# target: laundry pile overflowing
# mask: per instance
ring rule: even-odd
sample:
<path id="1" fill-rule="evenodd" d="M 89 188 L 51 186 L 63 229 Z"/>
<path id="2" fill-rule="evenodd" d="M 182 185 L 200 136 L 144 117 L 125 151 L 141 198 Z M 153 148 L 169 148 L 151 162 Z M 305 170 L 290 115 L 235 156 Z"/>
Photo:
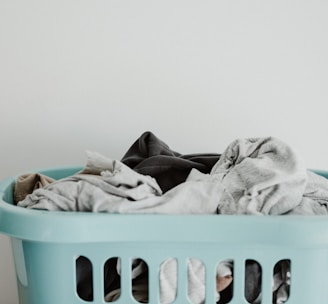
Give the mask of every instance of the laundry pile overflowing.
<path id="1" fill-rule="evenodd" d="M 183 155 L 173 150 L 165 143 L 150 132 L 145 132 L 133 143 L 121 160 L 114 160 L 95 152 L 87 152 L 87 162 L 84 168 L 76 174 L 56 181 L 39 173 L 18 176 L 14 192 L 14 199 L 18 206 L 27 208 L 54 211 L 76 211 L 145 214 L 218 214 L 285 215 L 328 215 L 328 180 L 312 171 L 307 170 L 302 160 L 293 149 L 278 139 L 272 137 L 240 139 L 234 141 L 220 154 L 209 153 Z M 277 286 L 275 303 L 285 303 L 287 282 L 280 282 L 283 277 L 287 279 L 288 267 L 283 267 L 285 273 L 275 274 L 280 281 L 274 282 Z M 232 265 L 226 262 L 222 275 L 218 273 L 218 282 L 232 275 Z M 254 304 L 259 302 L 260 292 L 255 286 L 249 293 L 255 296 L 247 301 Z M 194 303 L 204 303 L 203 289 L 200 294 L 192 295 L 189 299 L 196 299 Z M 162 286 L 166 286 L 165 279 L 170 277 L 164 268 L 162 275 Z M 218 290 L 217 301 L 221 304 L 225 303 L 220 296 L 222 290 Z M 198 266 L 188 265 L 197 272 L 205 271 Z M 168 264 L 167 271 L 174 264 Z M 147 302 L 147 298 L 141 300 Z"/>

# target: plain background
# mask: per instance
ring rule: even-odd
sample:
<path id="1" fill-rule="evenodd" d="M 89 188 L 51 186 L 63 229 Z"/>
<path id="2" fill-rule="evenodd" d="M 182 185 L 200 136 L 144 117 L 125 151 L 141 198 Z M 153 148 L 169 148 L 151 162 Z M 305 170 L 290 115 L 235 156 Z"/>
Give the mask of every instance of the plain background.
<path id="1" fill-rule="evenodd" d="M 137 0 L 0 0 L 0 179 L 32 169 L 81 164 L 85 163 L 85 150 L 94 150 L 113 158 L 120 158 L 132 143 L 144 131 L 151 130 L 173 149 L 182 153 L 221 152 L 233 139 L 247 137 L 275 136 L 290 144 L 302 155 L 309 168 L 328 169 L 327 113 L 328 85 L 327 1 L 291 1 L 285 0 L 261 1 Z M 0 304 L 17 304 L 14 269 L 9 242 L 6 236 L 0 236 Z"/>

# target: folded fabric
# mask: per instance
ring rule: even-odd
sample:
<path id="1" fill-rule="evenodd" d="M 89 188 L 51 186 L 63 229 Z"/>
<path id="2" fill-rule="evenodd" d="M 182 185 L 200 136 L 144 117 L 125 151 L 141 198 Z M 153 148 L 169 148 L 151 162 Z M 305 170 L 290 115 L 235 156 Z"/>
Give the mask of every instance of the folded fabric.
<path id="1" fill-rule="evenodd" d="M 209 153 L 189 154 L 183 155 L 173 150 L 164 142 L 158 138 L 151 132 L 145 132 L 135 141 L 125 154 L 121 160 L 121 162 L 125 164 L 140 174 L 149 175 L 155 178 L 164 193 L 165 192 L 185 181 L 192 168 L 194 168 L 203 173 L 209 173 L 216 162 L 217 162 L 221 154 Z"/>

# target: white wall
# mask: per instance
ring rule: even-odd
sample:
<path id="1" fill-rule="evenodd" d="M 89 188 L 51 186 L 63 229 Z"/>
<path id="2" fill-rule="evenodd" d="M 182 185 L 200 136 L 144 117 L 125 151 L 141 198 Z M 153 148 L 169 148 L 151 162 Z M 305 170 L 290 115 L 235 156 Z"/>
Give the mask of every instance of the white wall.
<path id="1" fill-rule="evenodd" d="M 328 5 L 327 1 L 289 1 L 281 0 L 269 1 L 167 0 L 163 1 L 141 0 L 0 0 L 0 178 L 35 168 L 84 164 L 86 149 L 96 150 L 113 158 L 120 158 L 134 140 L 145 130 L 150 130 L 180 153 L 207 152 L 220 152 L 235 138 L 272 135 L 282 139 L 300 151 L 309 167 L 328 169 L 327 157 L 328 147 L 326 118 L 328 113 L 328 64 L 327 21 Z M 0 303 L 17 304 L 15 281 L 8 238 L 0 236 Z"/>

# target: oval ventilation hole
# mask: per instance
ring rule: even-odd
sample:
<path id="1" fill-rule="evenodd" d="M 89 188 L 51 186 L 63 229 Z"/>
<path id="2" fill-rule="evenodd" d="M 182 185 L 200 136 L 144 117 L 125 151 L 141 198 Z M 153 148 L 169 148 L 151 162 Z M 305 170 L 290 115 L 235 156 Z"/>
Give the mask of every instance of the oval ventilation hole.
<path id="1" fill-rule="evenodd" d="M 77 294 L 80 298 L 81 299 L 85 301 L 92 302 L 94 297 L 93 292 L 93 275 L 92 264 L 90 260 L 84 256 L 80 256 L 75 259 L 76 272 L 76 290 Z"/>
<path id="2" fill-rule="evenodd" d="M 273 299 L 272 303 L 277 304 L 279 304 L 286 303 L 288 299 L 290 294 L 291 278 L 291 262 L 289 259 L 285 259 L 277 262 L 274 267 L 273 274 L 273 291 L 272 289 L 273 295 Z"/>
<path id="3" fill-rule="evenodd" d="M 190 258 L 187 260 L 188 288 L 188 297 L 189 303 L 195 304 L 199 304 L 201 298 L 204 302 L 206 291 L 205 280 L 206 271 L 204 263 L 199 259 L 197 258 Z"/>
<path id="4" fill-rule="evenodd" d="M 120 266 L 120 258 L 116 257 L 112 257 L 105 262 L 104 267 L 104 301 L 107 302 L 114 302 L 120 297 L 121 293 L 121 287 Z"/>
<path id="5" fill-rule="evenodd" d="M 230 303 L 233 297 L 233 269 L 234 263 L 232 259 L 227 259 L 219 262 L 216 271 L 216 284 L 217 298 L 218 304 L 223 304 Z"/>
<path id="6" fill-rule="evenodd" d="M 262 280 L 262 270 L 261 266 L 257 261 L 250 259 L 249 259 L 245 261 L 245 299 L 246 299 L 248 303 L 261 303 Z"/>
<path id="7" fill-rule="evenodd" d="M 160 303 L 163 304 L 170 304 L 174 302 L 177 296 L 177 271 L 178 266 L 177 259 L 175 258 L 168 258 L 162 262 L 159 268 L 159 274 L 160 296 Z"/>
<path id="8" fill-rule="evenodd" d="M 143 259 L 139 258 L 133 258 L 132 260 L 131 267 L 132 289 L 132 295 L 137 302 L 142 303 L 148 303 L 149 293 L 149 283 L 148 274 L 149 268 L 148 270 L 148 265 Z"/>

